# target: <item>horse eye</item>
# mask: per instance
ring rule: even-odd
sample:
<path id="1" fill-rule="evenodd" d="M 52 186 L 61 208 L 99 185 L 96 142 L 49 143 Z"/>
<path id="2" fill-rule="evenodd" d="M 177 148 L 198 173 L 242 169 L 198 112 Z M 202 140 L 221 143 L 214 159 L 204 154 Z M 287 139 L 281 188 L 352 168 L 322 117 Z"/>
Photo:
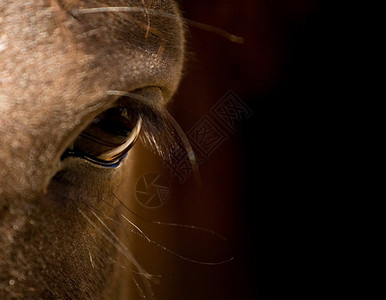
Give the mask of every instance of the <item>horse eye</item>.
<path id="1" fill-rule="evenodd" d="M 135 143 L 140 133 L 142 120 L 139 116 L 135 121 L 132 116 L 128 113 L 127 109 L 120 107 L 114 107 L 97 116 L 89 126 L 78 136 L 74 142 L 66 151 L 62 157 L 62 159 L 69 156 L 74 156 L 82 158 L 99 165 L 110 167 L 116 167 Z"/>

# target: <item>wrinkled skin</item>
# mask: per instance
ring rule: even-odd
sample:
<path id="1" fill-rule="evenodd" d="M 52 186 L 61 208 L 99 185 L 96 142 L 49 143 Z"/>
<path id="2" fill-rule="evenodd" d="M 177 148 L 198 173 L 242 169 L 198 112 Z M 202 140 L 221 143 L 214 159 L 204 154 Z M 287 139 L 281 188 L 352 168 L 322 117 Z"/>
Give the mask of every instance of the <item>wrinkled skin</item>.
<path id="1" fill-rule="evenodd" d="M 105 230 L 102 224 L 115 217 L 121 208 L 112 191 L 127 199 L 120 187 L 123 178 L 129 173 L 130 154 L 118 168 L 103 168 L 78 158 L 60 159 L 61 154 L 81 131 L 99 114 L 114 103 L 117 97 L 107 95 L 108 90 L 135 91 L 146 94 L 153 101 L 167 102 L 176 90 L 181 75 L 184 45 L 182 24 L 175 4 L 168 0 L 112 0 L 103 2 L 103 6 L 143 7 L 144 1 L 148 8 L 174 14 L 177 18 L 167 18 L 141 13 L 117 13 L 73 14 L 78 7 L 101 7 L 102 1 L 51 0 L 16 1 L 4 0 L 0 4 L 0 299 L 127 299 L 127 283 L 131 274 L 120 267 L 129 263 L 118 247 L 97 231 L 93 224 Z M 121 234 L 117 225 L 109 236 Z"/>

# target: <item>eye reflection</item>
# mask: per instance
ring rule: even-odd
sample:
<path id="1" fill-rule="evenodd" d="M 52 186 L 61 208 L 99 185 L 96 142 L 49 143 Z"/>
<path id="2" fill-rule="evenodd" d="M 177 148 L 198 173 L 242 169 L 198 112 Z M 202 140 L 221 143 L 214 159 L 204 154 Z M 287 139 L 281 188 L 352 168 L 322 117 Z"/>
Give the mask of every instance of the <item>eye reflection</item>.
<path id="1" fill-rule="evenodd" d="M 114 107 L 97 116 L 89 126 L 78 136 L 74 142 L 66 151 L 62 157 L 63 159 L 69 156 L 73 156 L 85 159 L 99 165 L 103 166 L 114 167 L 118 166 L 127 153 L 135 143 L 138 138 L 141 128 L 142 122 L 142 118 L 130 115 L 127 109 L 123 107 Z"/>

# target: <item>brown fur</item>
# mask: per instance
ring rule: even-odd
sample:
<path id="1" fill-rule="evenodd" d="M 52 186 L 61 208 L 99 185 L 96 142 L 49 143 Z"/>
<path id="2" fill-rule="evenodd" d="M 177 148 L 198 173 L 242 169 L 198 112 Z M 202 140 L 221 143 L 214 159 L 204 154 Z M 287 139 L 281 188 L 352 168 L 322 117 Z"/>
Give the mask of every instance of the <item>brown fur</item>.
<path id="1" fill-rule="evenodd" d="M 127 299 L 125 287 L 131 273 L 122 271 L 121 267 L 129 262 L 118 245 L 107 241 L 95 228 L 93 223 L 106 232 L 103 223 L 116 216 L 116 207 L 120 207 L 112 192 L 128 174 L 127 158 L 121 167 L 114 169 L 104 169 L 79 159 L 60 160 L 60 156 L 71 142 L 93 118 L 112 104 L 116 98 L 106 94 L 108 90 L 133 91 L 155 86 L 161 88 L 164 104 L 168 101 L 176 90 L 181 75 L 184 47 L 182 24 L 175 4 L 168 0 L 113 0 L 107 1 L 45 0 L 23 1 L 8 0 L 0 2 L 0 299 Z M 73 14 L 79 8 L 110 6 L 143 7 L 144 2 L 150 9 L 176 14 L 176 19 L 142 13 L 115 13 Z M 147 284 L 144 279 L 144 292 Z"/>

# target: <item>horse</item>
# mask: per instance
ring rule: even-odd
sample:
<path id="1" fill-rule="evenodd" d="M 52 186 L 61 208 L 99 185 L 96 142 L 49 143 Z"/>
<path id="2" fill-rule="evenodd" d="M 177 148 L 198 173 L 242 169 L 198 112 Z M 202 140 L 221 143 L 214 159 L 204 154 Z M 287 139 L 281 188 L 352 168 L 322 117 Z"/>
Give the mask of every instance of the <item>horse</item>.
<path id="1" fill-rule="evenodd" d="M 185 47 L 184 24 L 177 4 L 171 0 L 122 0 L 100 1 L 64 0 L 38 0 L 34 1 L 2 1 L 0 5 L 0 268 L 0 299 L 127 299 L 130 292 L 126 283 L 133 280 L 143 298 L 152 299 L 153 293 L 150 284 L 153 276 L 144 270 L 131 253 L 127 244 L 123 242 L 125 232 L 130 231 L 138 235 L 144 235 L 124 214 L 126 197 L 124 189 L 119 188 L 129 172 L 133 158 L 130 151 L 139 136 L 156 152 L 166 158 L 179 132 L 165 108 L 177 89 L 183 69 Z"/>
<path id="2" fill-rule="evenodd" d="M 248 200 L 255 191 L 257 170 L 261 169 L 260 161 L 249 141 L 262 129 L 268 156 L 279 165 L 286 160 L 274 142 L 285 140 L 286 130 L 291 134 L 292 114 L 274 104 L 293 95 L 306 99 L 313 90 L 323 90 L 320 70 L 327 60 L 314 60 L 312 56 L 324 58 L 322 17 L 315 11 L 318 1 L 288 1 L 267 3 L 260 1 L 237 2 L 233 0 L 206 2 L 192 0 L 180 1 L 180 9 L 173 0 L 111 0 L 107 1 L 65 0 L 5 1 L 0 2 L 0 299 L 180 299 L 182 295 L 188 299 L 246 298 L 273 299 L 284 282 L 277 271 L 285 265 L 286 257 L 282 251 L 285 239 L 283 228 L 289 228 L 288 206 L 281 209 L 263 195 L 256 202 Z M 134 200 L 136 184 L 144 182 L 143 172 L 136 173 L 137 168 L 156 169 L 144 151 L 152 150 L 170 165 L 173 149 L 180 149 L 193 170 L 198 163 L 184 134 L 165 108 L 170 103 L 184 132 L 205 120 L 213 121 L 213 110 L 230 87 L 235 95 L 266 116 L 258 132 L 252 117 L 236 127 L 220 127 L 224 137 L 222 143 L 204 162 L 203 171 L 204 189 L 198 193 L 195 183 L 188 188 L 173 185 L 173 197 L 162 207 L 174 206 L 166 220 L 172 218 L 172 223 L 146 220 L 136 213 L 157 212 Z M 203 255 L 214 255 L 220 262 L 218 240 L 203 250 L 201 236 L 186 234 L 186 230 L 209 233 L 217 239 L 218 235 L 199 227 L 180 225 L 192 221 L 211 226 L 215 225 L 231 239 L 232 246 L 242 257 L 214 268 Z M 237 43 L 241 40 L 221 30 L 182 18 L 181 10 L 190 17 L 243 33 L 247 39 L 244 49 L 213 37 L 213 32 Z M 274 192 L 277 184 L 270 165 L 261 185 Z M 163 244 L 157 241 L 168 238 L 163 226 L 185 230 L 183 234 Z M 168 270 L 173 276 L 160 278 L 157 269 Z M 203 29 L 212 33 L 189 32 L 188 26 Z M 164 182 L 161 191 L 166 198 L 168 184 Z M 147 224 L 157 228 L 151 237 Z M 214 176 L 209 170 L 221 171 L 221 176 Z M 174 258 L 159 257 L 165 251 Z M 190 252 L 196 254 L 187 257 L 180 254 Z M 148 251 L 153 246 L 157 250 L 150 255 Z M 165 290 L 156 285 L 161 280 Z M 289 289 L 281 288 L 288 297 Z"/>

